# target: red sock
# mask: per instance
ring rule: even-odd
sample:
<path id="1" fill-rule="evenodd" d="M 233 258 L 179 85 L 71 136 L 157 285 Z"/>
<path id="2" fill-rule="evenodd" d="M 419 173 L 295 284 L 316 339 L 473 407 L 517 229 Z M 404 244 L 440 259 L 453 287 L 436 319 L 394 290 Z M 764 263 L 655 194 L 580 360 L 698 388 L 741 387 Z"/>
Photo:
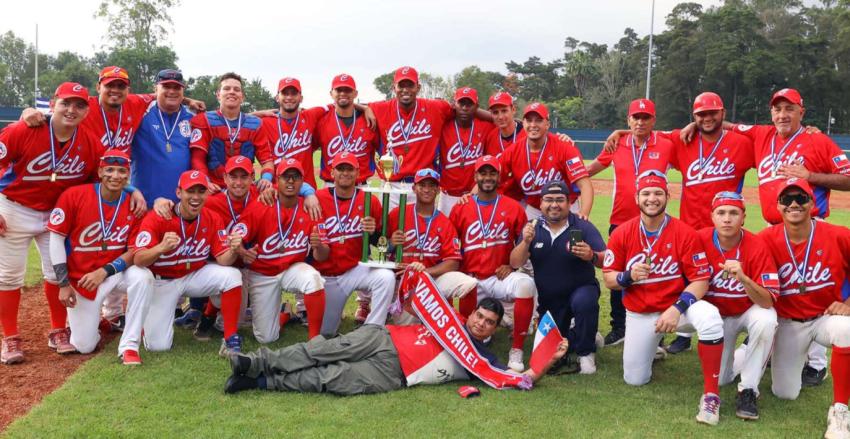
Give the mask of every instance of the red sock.
<path id="1" fill-rule="evenodd" d="M 204 309 L 203 314 L 206 317 L 215 317 L 219 311 L 219 308 L 215 307 L 210 299 L 206 304 Z"/>
<path id="2" fill-rule="evenodd" d="M 8 337 L 18 335 L 17 317 L 20 305 L 21 291 L 19 287 L 19 289 L 0 291 L 0 326 L 2 326 L 3 334 Z"/>
<path id="3" fill-rule="evenodd" d="M 63 305 L 59 299 L 59 286 L 45 281 L 43 285 L 45 294 L 48 304 L 50 315 L 51 325 L 51 329 L 63 329 L 66 327 L 67 317 L 67 308 Z"/>
<path id="4" fill-rule="evenodd" d="M 704 378 L 704 393 L 711 393 L 719 395 L 719 374 L 723 349 L 723 343 L 721 338 L 718 342 L 708 342 L 698 341 L 698 354 L 700 361 Z"/>
<path id="5" fill-rule="evenodd" d="M 325 290 L 323 289 L 310 294 L 304 294 L 304 302 L 307 314 L 308 322 L 308 340 L 320 334 L 325 307 Z"/>
<path id="6" fill-rule="evenodd" d="M 462 316 L 468 318 L 471 313 L 476 309 L 477 305 L 477 293 L 478 295 L 477 287 L 475 287 L 459 300 L 459 311 Z"/>
<path id="7" fill-rule="evenodd" d="M 221 296 L 221 310 L 224 328 L 224 335 L 225 339 L 237 333 L 242 291 L 241 285 L 223 292 Z"/>
<path id="8" fill-rule="evenodd" d="M 522 349 L 531 321 L 533 313 L 534 299 L 532 298 L 517 298 L 514 302 L 514 318 L 513 337 L 512 348 Z"/>
<path id="9" fill-rule="evenodd" d="M 847 405 L 850 397 L 850 347 L 843 347 L 833 346 L 831 361 L 831 367 L 833 383 L 834 403 L 841 403 Z"/>

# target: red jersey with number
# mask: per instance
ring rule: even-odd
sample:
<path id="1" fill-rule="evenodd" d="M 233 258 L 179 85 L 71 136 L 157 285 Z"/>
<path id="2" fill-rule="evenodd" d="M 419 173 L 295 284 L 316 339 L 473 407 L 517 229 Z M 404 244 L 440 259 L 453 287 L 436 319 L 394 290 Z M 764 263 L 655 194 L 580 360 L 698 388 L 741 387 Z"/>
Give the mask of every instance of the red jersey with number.
<path id="1" fill-rule="evenodd" d="M 467 127 L 463 127 L 454 120 L 449 121 L 444 124 L 439 145 L 440 177 L 440 189 L 454 196 L 459 196 L 470 191 L 474 184 L 474 167 L 476 160 L 484 155 L 484 145 L 487 134 L 496 127 L 491 123 L 473 119 L 471 125 Z"/>
<path id="2" fill-rule="evenodd" d="M 279 211 L 277 206 L 267 206 L 261 203 L 254 203 L 240 218 L 238 223 L 234 226 L 233 231 L 241 235 L 246 248 L 254 248 L 257 252 L 257 258 L 248 268 L 254 271 L 267 276 L 275 276 L 289 268 L 292 264 L 305 261 L 310 251 L 309 238 L 315 223 L 304 209 L 303 199 L 299 198 L 297 205 L 289 208 L 281 205 Z"/>
<path id="3" fill-rule="evenodd" d="M 477 199 L 471 199 L 468 203 L 455 205 L 450 214 L 450 219 L 459 236 L 462 255 L 461 271 L 483 280 L 495 274 L 497 268 L 510 263 L 510 255 L 527 221 L 526 213 L 518 202 L 508 197 L 500 196 L 495 200 L 482 205 Z"/>
<path id="4" fill-rule="evenodd" d="M 443 100 L 417 98 L 415 107 L 411 110 L 400 109 L 397 99 L 370 103 L 369 106 L 374 113 L 377 120 L 381 143 L 383 150 L 389 149 L 401 160 L 401 164 L 391 178 L 392 181 L 400 181 L 406 178 L 412 178 L 416 171 L 425 168 L 433 168 L 437 158 L 437 147 L 444 124 L 453 117 L 453 111 L 449 103 Z"/>
<path id="5" fill-rule="evenodd" d="M 842 288 L 847 279 L 850 256 L 850 229 L 821 221 L 814 221 L 814 233 L 808 259 L 806 262 L 806 251 L 809 240 L 796 244 L 790 242 L 786 244 L 784 224 L 779 224 L 766 228 L 759 234 L 772 254 L 778 268 L 780 287 L 780 295 L 775 305 L 779 317 L 794 319 L 809 319 L 822 315 L 833 302 L 843 301 Z M 793 253 L 793 260 L 788 249 L 789 244 Z M 802 284 L 806 287 L 801 291 Z M 800 271 L 804 273 L 802 277 Z"/>
<path id="6" fill-rule="evenodd" d="M 155 94 L 129 94 L 119 110 L 115 111 L 107 111 L 105 107 L 100 105 L 98 96 L 90 96 L 88 100 L 89 106 L 89 113 L 79 126 L 89 130 L 97 136 L 104 149 L 118 149 L 130 155 L 133 138 L 148 108 L 155 100 Z"/>
<path id="7" fill-rule="evenodd" d="M 233 227 L 239 220 L 242 213 L 255 204 L 262 204 L 258 202 L 258 191 L 253 184 L 249 190 L 244 199 L 240 201 L 236 201 L 229 199 L 226 189 L 208 197 L 204 205 L 204 208 L 214 213 L 220 220 L 225 225 L 225 229 L 229 234 Z"/>
<path id="8" fill-rule="evenodd" d="M 671 141 L 673 146 L 669 164 L 682 172 L 682 190 L 680 212 L 680 219 L 697 230 L 713 226 L 711 218 L 711 205 L 714 195 L 721 191 L 741 192 L 746 172 L 755 166 L 752 142 L 746 137 L 732 131 L 723 131 L 723 136 L 714 142 L 700 141 L 699 133 L 686 145 L 680 138 L 680 130 L 674 130 L 668 134 L 659 132 Z"/>
<path id="9" fill-rule="evenodd" d="M 50 118 L 47 123 L 38 127 L 29 128 L 22 120 L 11 124 L 0 131 L 0 169 L 6 169 L 0 181 L 0 191 L 10 200 L 34 210 L 47 211 L 53 208 L 60 195 L 70 187 L 96 180 L 99 161 L 103 154 L 104 150 L 100 143 L 90 130 L 78 127 L 74 136 L 62 145 L 54 138 L 56 166 L 54 170 L 51 158 Z M 51 175 L 55 172 L 55 181 L 51 183 Z"/>
<path id="10" fill-rule="evenodd" d="M 519 134 L 523 133 L 522 123 L 516 122 L 514 134 L 508 137 L 502 136 L 501 131 L 496 127 L 488 133 L 485 139 L 485 144 L 484 151 L 485 155 L 490 155 L 498 157 L 507 149 L 514 145 Z M 524 194 L 517 184 L 513 179 L 513 174 L 509 172 L 500 179 L 499 192 L 521 202 Z"/>
<path id="11" fill-rule="evenodd" d="M 262 164 L 273 160 L 268 138 L 263 130 L 260 118 L 249 114 L 240 113 L 237 120 L 227 120 L 220 111 L 208 111 L 196 115 L 190 120 L 192 135 L 190 142 L 190 148 L 196 148 L 204 151 L 207 156 L 206 163 L 210 180 L 220 186 L 224 186 L 223 174 L 225 164 L 230 157 L 241 155 L 249 158 L 252 162 L 256 159 Z"/>
<path id="12" fill-rule="evenodd" d="M 182 220 L 179 215 L 173 214 L 170 220 L 163 219 L 153 211 L 148 212 L 131 241 L 131 247 L 139 250 L 152 248 L 159 244 L 166 232 L 174 232 L 180 238 L 178 246 L 173 250 L 161 255 L 153 264 L 148 267 L 154 274 L 170 278 L 179 278 L 204 267 L 210 257 L 216 257 L 227 251 L 227 235 L 221 222 L 218 217 L 207 209 L 203 208 L 198 217 L 191 221 Z M 181 221 L 183 225 L 181 230 Z"/>
<path id="13" fill-rule="evenodd" d="M 724 279 L 723 272 L 719 265 L 728 260 L 738 260 L 745 275 L 770 292 L 775 301 L 779 293 L 779 279 L 773 257 L 760 237 L 744 229 L 742 239 L 737 248 L 721 251 L 714 240 L 714 227 L 708 227 L 697 232 L 709 261 L 711 272 L 711 276 L 708 290 L 704 298 L 716 306 L 722 316 L 736 316 L 744 313 L 754 304 L 746 292 L 743 284 L 730 274 Z"/>
<path id="14" fill-rule="evenodd" d="M 447 216 L 438 210 L 429 219 L 416 214 L 414 205 L 408 204 L 405 211 L 405 240 L 403 252 L 403 263 L 420 262 L 426 267 L 432 267 L 446 260 L 461 260 L 460 245 L 456 230 Z M 399 229 L 400 211 L 397 207 L 389 213 L 388 222 L 388 229 L 391 232 Z"/>
<path id="15" fill-rule="evenodd" d="M 640 145 L 632 146 L 633 138 L 631 134 L 620 137 L 613 153 L 602 151 L 596 160 L 604 166 L 607 167 L 613 163 L 615 184 L 610 224 L 619 225 L 640 215 L 640 211 L 635 200 L 636 190 L 636 176 L 652 169 L 666 175 L 670 163 L 673 146 L 671 142 L 655 131 L 649 137 L 644 148 Z"/>
<path id="16" fill-rule="evenodd" d="M 644 262 L 648 253 L 651 263 L 650 275 L 647 279 L 636 281 L 623 291 L 623 304 L 627 310 L 638 313 L 649 313 L 662 312 L 674 304 L 688 282 L 708 280 L 710 276 L 710 266 L 705 252 L 695 231 L 685 223 L 668 215 L 666 225 L 658 236 L 648 238 L 652 249 L 648 250 L 640 228 L 640 217 L 636 217 L 622 224 L 614 230 L 610 237 L 605 255 L 603 272 L 621 272 L 630 270 L 634 264 Z"/>
<path id="17" fill-rule="evenodd" d="M 319 120 L 325 115 L 328 109 L 327 107 L 312 107 L 314 108 L 299 110 L 296 118 L 286 119 L 279 114 L 273 117 L 262 117 L 263 129 L 271 149 L 275 166 L 284 158 L 294 158 L 300 162 L 305 172 L 304 181 L 316 189 L 316 182 L 313 161 L 313 142 Z"/>
<path id="18" fill-rule="evenodd" d="M 379 147 L 378 134 L 368 127 L 365 117 L 357 111 L 353 124 L 347 125 L 337 114 L 335 110 L 326 113 L 318 122 L 314 142 L 321 151 L 321 164 L 320 177 L 326 182 L 332 182 L 331 167 L 332 159 L 343 152 L 348 152 L 357 158 L 359 165 L 359 173 L 356 184 L 364 184 L 368 178 L 373 174 L 375 169 L 374 156 Z"/>
<path id="19" fill-rule="evenodd" d="M 50 215 L 47 228 L 51 231 L 66 237 L 66 249 L 69 278 L 74 281 L 116 259 L 127 251 L 128 241 L 138 222 L 130 209 L 130 196 L 125 194 L 118 200 L 111 203 L 99 200 L 98 193 L 100 188 L 99 184 L 86 184 L 70 188 L 62 194 Z M 98 204 L 102 206 L 103 222 L 109 233 L 104 236 Z M 81 292 L 84 296 L 93 300 L 96 292 Z M 102 250 L 105 243 L 107 250 Z"/>
<path id="20" fill-rule="evenodd" d="M 589 175 L 584 165 L 583 158 L 578 150 L 572 142 L 564 142 L 552 133 L 547 133 L 547 141 L 539 152 L 531 152 L 527 147 L 527 136 L 523 133 L 517 137 L 517 142 L 501 155 L 502 171 L 502 178 L 506 180 L 510 174 L 516 185 L 522 190 L 527 204 L 539 209 L 541 188 L 548 182 L 560 180 L 571 186 L 577 181 Z M 571 192 L 569 201 L 574 201 L 577 197 L 575 193 Z"/>
<path id="21" fill-rule="evenodd" d="M 735 125 L 735 131 L 749 138 L 754 144 L 755 161 L 759 183 L 759 197 L 764 219 L 771 224 L 782 224 L 781 215 L 776 208 L 779 191 L 786 179 L 777 174 L 771 171 L 783 165 L 799 164 L 814 173 L 836 174 L 850 176 L 850 162 L 843 151 L 825 134 L 807 134 L 804 129 L 795 137 L 786 139 L 780 138 L 774 125 Z M 815 208 L 812 214 L 823 218 L 829 217 L 829 205 L 830 189 L 812 184 L 812 188 L 815 196 Z"/>
<path id="22" fill-rule="evenodd" d="M 315 261 L 313 266 L 325 276 L 339 276 L 357 265 L 362 254 L 363 236 L 362 218 L 366 215 L 365 206 L 366 195 L 370 197 L 370 207 L 369 216 L 376 219 L 376 231 L 381 231 L 381 216 L 382 208 L 380 203 L 374 195 L 357 190 L 353 198 L 345 199 L 337 198 L 332 191 L 333 188 L 325 188 L 316 192 L 322 212 L 326 236 L 329 242 L 330 254 L 326 261 Z"/>

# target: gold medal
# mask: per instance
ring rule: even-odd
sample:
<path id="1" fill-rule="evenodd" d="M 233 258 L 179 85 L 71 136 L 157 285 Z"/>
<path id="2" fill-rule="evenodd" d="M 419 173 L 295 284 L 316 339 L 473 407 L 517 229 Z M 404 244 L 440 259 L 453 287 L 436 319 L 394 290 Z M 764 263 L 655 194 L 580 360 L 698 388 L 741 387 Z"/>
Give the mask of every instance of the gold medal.
<path id="1" fill-rule="evenodd" d="M 191 269 L 191 264 L 188 260 L 185 265 L 187 271 Z"/>
<path id="2" fill-rule="evenodd" d="M 644 263 L 645 264 L 650 266 L 650 270 L 652 268 L 652 264 L 651 259 L 649 253 L 645 254 Z"/>
<path id="3" fill-rule="evenodd" d="M 56 182 L 57 174 L 54 172 L 52 172 L 50 176 L 50 182 Z"/>
<path id="4" fill-rule="evenodd" d="M 105 241 L 102 241 L 101 243 L 101 247 L 102 251 L 106 251 L 107 249 L 107 245 Z"/>
<path id="5" fill-rule="evenodd" d="M 166 152 L 172 152 L 172 150 L 170 142 L 167 141 L 165 147 L 166 145 Z"/>
<path id="6" fill-rule="evenodd" d="M 805 294 L 806 292 L 806 288 L 805 284 L 801 284 L 799 287 L 799 293 L 801 294 Z"/>

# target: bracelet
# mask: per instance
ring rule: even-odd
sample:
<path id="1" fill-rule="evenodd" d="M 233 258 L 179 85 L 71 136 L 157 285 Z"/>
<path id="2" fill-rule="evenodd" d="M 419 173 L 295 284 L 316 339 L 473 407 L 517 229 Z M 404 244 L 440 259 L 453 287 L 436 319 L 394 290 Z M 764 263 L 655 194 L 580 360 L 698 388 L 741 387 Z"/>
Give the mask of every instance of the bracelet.
<path id="1" fill-rule="evenodd" d="M 273 174 L 270 172 L 266 171 L 261 174 L 261 179 L 264 180 L 271 182 L 273 181 Z"/>
<path id="2" fill-rule="evenodd" d="M 680 295 L 678 300 L 672 305 L 679 310 L 683 315 L 687 310 L 687 309 L 697 301 L 696 297 L 688 291 L 683 291 Z"/>
<path id="3" fill-rule="evenodd" d="M 631 286 L 633 282 L 633 281 L 630 276 L 630 272 L 628 271 L 624 271 L 619 273 L 618 274 L 616 280 L 617 280 L 617 284 L 625 288 L 627 288 Z"/>
<path id="4" fill-rule="evenodd" d="M 136 187 L 130 184 L 128 184 L 124 186 L 123 191 L 126 193 L 130 194 L 134 193 L 137 189 Z"/>
<path id="5" fill-rule="evenodd" d="M 127 264 L 123 258 L 119 257 L 113 261 L 108 265 L 110 265 L 115 269 L 116 273 L 119 273 L 125 271 L 127 267 Z"/>

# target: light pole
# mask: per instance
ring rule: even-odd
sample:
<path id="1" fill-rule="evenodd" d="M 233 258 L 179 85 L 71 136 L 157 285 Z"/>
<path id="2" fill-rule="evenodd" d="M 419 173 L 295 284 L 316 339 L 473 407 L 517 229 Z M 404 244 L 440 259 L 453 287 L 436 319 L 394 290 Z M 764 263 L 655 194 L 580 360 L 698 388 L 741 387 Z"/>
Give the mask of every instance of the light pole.
<path id="1" fill-rule="evenodd" d="M 651 67 L 652 57 L 653 43 L 654 21 L 654 16 L 655 0 L 652 0 L 651 12 L 650 31 L 649 35 L 648 56 L 647 65 L 646 88 L 646 99 L 650 99 L 651 81 Z"/>

